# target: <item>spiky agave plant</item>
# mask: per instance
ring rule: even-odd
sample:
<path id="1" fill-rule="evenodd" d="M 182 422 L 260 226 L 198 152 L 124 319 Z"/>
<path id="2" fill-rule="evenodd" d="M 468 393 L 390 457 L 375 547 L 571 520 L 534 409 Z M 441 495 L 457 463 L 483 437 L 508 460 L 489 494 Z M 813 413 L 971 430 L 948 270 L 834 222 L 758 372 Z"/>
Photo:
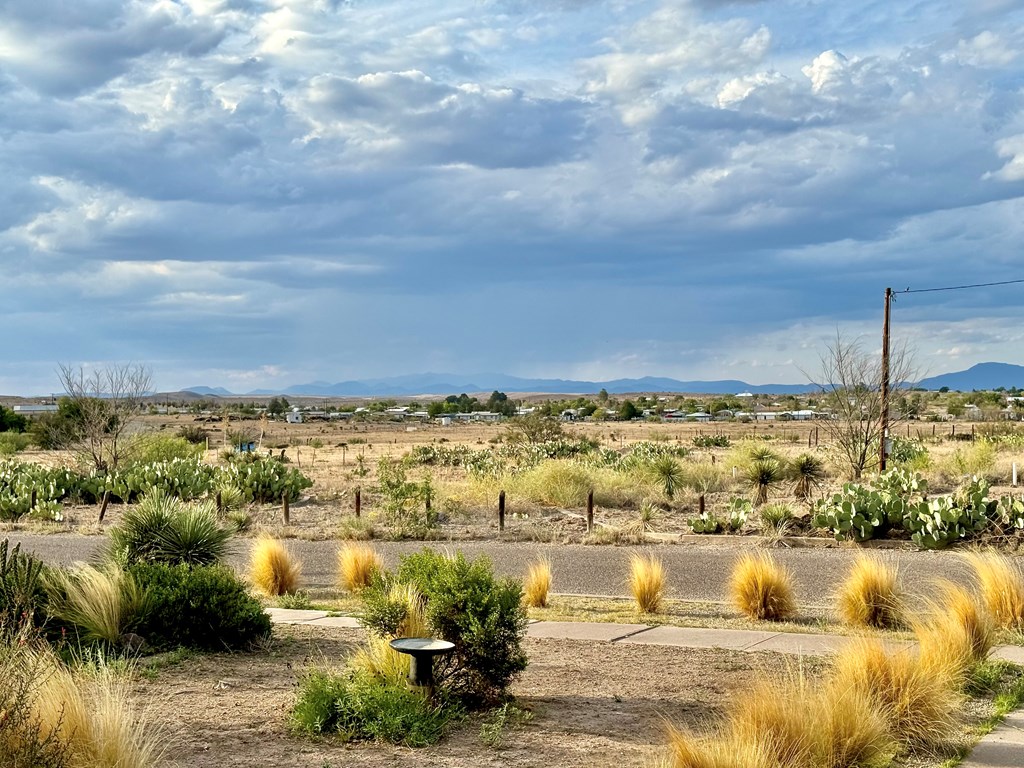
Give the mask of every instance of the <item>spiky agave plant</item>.
<path id="1" fill-rule="evenodd" d="M 783 476 L 783 469 L 779 460 L 772 458 L 753 460 L 746 469 L 746 477 L 754 493 L 753 503 L 758 506 L 764 504 L 768 499 L 770 488 L 778 484 Z"/>
<path id="2" fill-rule="evenodd" d="M 825 477 L 824 461 L 811 454 L 805 453 L 795 458 L 789 466 L 790 477 L 793 481 L 793 492 L 796 497 L 802 500 L 809 500 L 814 489 L 818 487 Z"/>

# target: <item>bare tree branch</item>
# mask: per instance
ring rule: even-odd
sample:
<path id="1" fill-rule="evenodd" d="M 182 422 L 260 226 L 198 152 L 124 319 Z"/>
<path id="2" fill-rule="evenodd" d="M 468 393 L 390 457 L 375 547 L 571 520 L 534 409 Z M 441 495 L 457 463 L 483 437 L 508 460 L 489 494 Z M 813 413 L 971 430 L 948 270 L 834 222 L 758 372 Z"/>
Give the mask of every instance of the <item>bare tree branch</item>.
<path id="1" fill-rule="evenodd" d="M 152 389 L 151 371 L 141 365 L 130 364 L 109 366 L 88 371 L 60 363 L 57 373 L 70 404 L 70 418 L 59 426 L 60 433 L 54 436 L 56 444 L 83 454 L 97 470 L 105 472 L 116 468 L 132 450 L 130 438 L 132 424 L 142 409 L 145 397 Z"/>
<path id="2" fill-rule="evenodd" d="M 860 338 L 849 339 L 837 331 L 834 341 L 830 342 L 820 357 L 820 369 L 816 377 L 823 405 L 830 413 L 831 417 L 821 422 L 824 429 L 848 465 L 853 478 L 859 478 L 874 459 L 881 436 L 882 397 L 881 392 L 882 367 L 880 357 L 865 351 Z M 916 379 L 916 368 L 911 349 L 904 343 L 890 348 L 890 389 L 895 391 Z M 901 422 L 906 416 L 889 407 L 889 427 Z"/>

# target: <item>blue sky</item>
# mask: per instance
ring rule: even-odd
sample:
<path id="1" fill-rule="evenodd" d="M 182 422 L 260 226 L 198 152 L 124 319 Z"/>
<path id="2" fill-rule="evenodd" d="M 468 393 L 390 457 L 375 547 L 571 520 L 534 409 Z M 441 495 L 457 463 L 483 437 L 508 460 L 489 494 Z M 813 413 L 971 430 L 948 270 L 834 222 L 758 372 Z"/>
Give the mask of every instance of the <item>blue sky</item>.
<path id="1" fill-rule="evenodd" d="M 835 331 L 878 337 L 883 289 L 1024 278 L 1024 2 L 1016 0 L 842 2 L 810 0 L 632 2 L 628 0 L 459 0 L 422 2 L 193 0 L 147 2 L 0 0 L 0 317 L 5 328 L 0 393 L 50 392 L 57 363 L 144 362 L 162 390 L 203 383 L 235 390 L 435 371 L 597 379 L 645 375 L 799 383 Z M 987 360 L 1024 363 L 1024 304 L 1018 287 L 899 297 L 893 334 L 910 342 L 932 375 Z"/>

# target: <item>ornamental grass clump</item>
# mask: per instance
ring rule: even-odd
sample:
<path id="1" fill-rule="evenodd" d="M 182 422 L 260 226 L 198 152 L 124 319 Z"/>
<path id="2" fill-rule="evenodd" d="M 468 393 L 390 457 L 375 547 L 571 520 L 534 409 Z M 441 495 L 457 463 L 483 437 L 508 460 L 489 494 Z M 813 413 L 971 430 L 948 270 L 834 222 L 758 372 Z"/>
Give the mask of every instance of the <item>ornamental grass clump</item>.
<path id="1" fill-rule="evenodd" d="M 301 564 L 295 560 L 281 542 L 269 536 L 262 536 L 254 543 L 250 556 L 249 574 L 254 585 L 265 594 L 273 597 L 294 593 L 299 589 L 301 573 Z"/>
<path id="2" fill-rule="evenodd" d="M 531 564 L 528 568 L 523 590 L 525 604 L 529 607 L 544 608 L 548 606 L 549 600 L 549 594 L 552 582 L 552 571 L 550 559 L 544 558 Z"/>
<path id="3" fill-rule="evenodd" d="M 792 617 L 796 612 L 796 604 L 793 592 L 793 579 L 791 573 L 766 553 L 743 555 L 733 569 L 730 585 L 730 592 L 733 603 L 739 611 L 751 619 L 779 621 Z"/>
<path id="4" fill-rule="evenodd" d="M 939 596 L 929 603 L 928 615 L 914 623 L 914 630 L 919 642 L 921 660 L 937 674 L 945 674 L 954 686 L 962 686 L 974 668 L 987 658 L 995 642 L 996 630 L 994 621 L 986 609 L 971 592 L 958 585 L 943 580 L 938 582 Z"/>
<path id="5" fill-rule="evenodd" d="M 375 550 L 368 545 L 354 544 L 347 544 L 338 551 L 337 559 L 340 586 L 346 591 L 355 593 L 364 589 L 370 585 L 375 576 L 383 570 L 383 561 Z"/>
<path id="6" fill-rule="evenodd" d="M 994 550 L 967 552 L 965 558 L 974 571 L 975 578 L 982 600 L 998 626 L 1010 629 L 1020 629 L 1024 623 L 1024 578 L 1018 565 L 1008 557 Z"/>
<path id="7" fill-rule="evenodd" d="M 956 715 L 959 697 L 953 685 L 954 680 L 950 673 L 923 659 L 916 650 L 908 648 L 887 648 L 882 641 L 872 638 L 857 638 L 849 641 L 833 659 L 833 683 L 840 688 L 855 690 L 869 697 L 883 716 L 891 733 L 914 748 L 923 750 L 932 749 L 942 744 L 956 728 Z"/>
<path id="8" fill-rule="evenodd" d="M 642 556 L 637 554 L 632 554 L 630 563 L 629 586 L 639 610 L 644 613 L 656 613 L 660 610 L 664 595 L 666 574 L 662 561 L 653 555 Z"/>
<path id="9" fill-rule="evenodd" d="M 878 558 L 862 554 L 858 557 L 846 579 L 841 586 L 836 599 L 838 612 L 843 622 L 849 626 L 883 629 L 895 629 L 901 624 L 901 594 L 899 586 L 898 570 Z"/>
<path id="10" fill-rule="evenodd" d="M 111 564 L 100 568 L 84 565 L 72 570 L 53 570 L 48 572 L 46 581 L 50 609 L 54 616 L 74 627 L 82 640 L 92 643 L 105 643 L 111 646 L 119 646 L 130 624 L 136 619 L 145 604 L 145 594 L 132 575 Z"/>

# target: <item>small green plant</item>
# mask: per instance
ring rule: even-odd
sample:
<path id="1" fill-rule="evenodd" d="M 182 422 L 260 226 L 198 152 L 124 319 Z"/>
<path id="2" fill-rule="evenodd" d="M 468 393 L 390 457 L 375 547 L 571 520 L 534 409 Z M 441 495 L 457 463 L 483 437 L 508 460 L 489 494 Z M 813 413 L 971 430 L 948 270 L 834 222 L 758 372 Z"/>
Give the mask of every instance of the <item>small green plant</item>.
<path id="1" fill-rule="evenodd" d="M 651 503 L 646 501 L 641 504 L 633 519 L 622 527 L 623 532 L 628 534 L 643 535 L 653 531 L 655 523 L 662 517 L 660 510 Z"/>
<path id="2" fill-rule="evenodd" d="M 4 636 L 42 627 L 46 619 L 46 608 L 47 598 L 43 580 L 43 563 L 33 556 L 20 552 L 20 543 L 10 547 L 7 538 L 0 541 L 0 641 Z"/>
<path id="3" fill-rule="evenodd" d="M 729 515 L 726 523 L 730 531 L 737 532 L 743 528 L 753 510 L 753 505 L 749 500 L 741 498 L 734 498 L 728 507 Z"/>
<path id="4" fill-rule="evenodd" d="M 384 457 L 379 460 L 377 470 L 378 488 L 381 498 L 383 518 L 397 535 L 421 538 L 423 533 L 436 527 L 438 523 L 437 513 L 433 508 L 427 509 L 426 501 L 432 491 L 428 480 L 418 484 L 408 480 L 404 466 L 388 457 Z"/>
<path id="5" fill-rule="evenodd" d="M 300 590 L 291 594 L 284 594 L 277 597 L 276 601 L 277 607 L 285 609 L 304 610 L 312 609 L 313 604 L 311 599 L 307 592 Z"/>
<path id="6" fill-rule="evenodd" d="M 783 503 L 774 503 L 761 508 L 760 515 L 761 534 L 769 536 L 784 536 L 793 524 L 794 516 L 790 507 Z"/>
<path id="7" fill-rule="evenodd" d="M 789 464 L 788 469 L 790 478 L 793 482 L 793 493 L 797 498 L 805 501 L 810 499 L 813 492 L 825 478 L 825 471 L 824 462 L 819 458 L 811 454 L 805 453 L 800 455 Z"/>
<path id="8" fill-rule="evenodd" d="M 421 747 L 436 743 L 450 725 L 462 717 L 463 713 L 457 703 L 447 701 L 436 703 L 409 689 L 404 681 L 388 681 L 364 672 L 334 672 L 322 669 L 310 669 L 301 680 L 298 699 L 290 715 L 290 724 L 294 731 L 316 735 L 333 735 L 344 741 L 362 739 L 383 741 L 411 747 Z"/>
<path id="9" fill-rule="evenodd" d="M 500 706 L 494 709 L 481 725 L 480 736 L 483 743 L 487 746 L 494 749 L 501 749 L 508 731 L 532 720 L 533 713 L 516 705 L 512 702 L 506 702 Z"/>
<path id="10" fill-rule="evenodd" d="M 233 529 L 235 533 L 246 533 L 251 529 L 253 520 L 251 515 L 241 510 L 235 510 L 227 513 L 225 517 L 227 524 Z"/>

